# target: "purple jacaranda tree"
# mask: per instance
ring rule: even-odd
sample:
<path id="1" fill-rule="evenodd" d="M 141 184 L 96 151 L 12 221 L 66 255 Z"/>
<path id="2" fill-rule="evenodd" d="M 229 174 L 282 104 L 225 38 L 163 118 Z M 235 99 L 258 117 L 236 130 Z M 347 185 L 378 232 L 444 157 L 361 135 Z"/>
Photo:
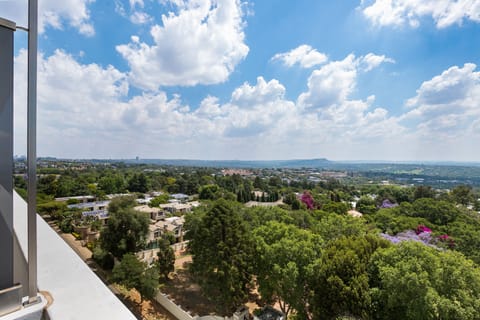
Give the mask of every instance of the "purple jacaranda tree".
<path id="1" fill-rule="evenodd" d="M 313 210 L 315 206 L 315 203 L 313 198 L 309 191 L 304 191 L 300 199 L 306 206 L 309 210 Z"/>
<path id="2" fill-rule="evenodd" d="M 393 203 L 388 199 L 384 199 L 382 203 L 379 208 L 392 208 L 398 206 L 398 204 L 394 203 Z"/>

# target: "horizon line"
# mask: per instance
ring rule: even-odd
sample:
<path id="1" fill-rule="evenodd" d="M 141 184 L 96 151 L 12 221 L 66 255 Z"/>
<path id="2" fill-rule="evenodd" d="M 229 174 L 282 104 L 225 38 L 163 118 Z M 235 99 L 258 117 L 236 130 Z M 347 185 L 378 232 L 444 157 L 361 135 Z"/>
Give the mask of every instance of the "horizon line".
<path id="1" fill-rule="evenodd" d="M 334 160 L 323 157 L 324 158 L 302 158 L 280 159 L 210 159 L 188 158 L 158 158 L 152 157 L 144 158 L 140 157 L 128 158 L 111 158 L 95 157 L 85 158 L 81 157 L 77 158 L 69 157 L 43 156 L 38 156 L 37 159 L 42 159 L 71 160 L 75 160 L 90 161 L 94 160 L 109 161 L 137 161 L 146 160 L 175 161 L 190 161 L 213 162 L 278 162 L 301 161 L 322 161 L 346 163 L 402 163 L 406 164 L 411 163 L 411 164 L 426 163 L 480 163 L 480 160 L 397 160 L 375 159 L 356 159 L 350 160 L 344 159 L 338 160 Z M 23 155 L 15 155 L 15 158 L 27 158 Z"/>

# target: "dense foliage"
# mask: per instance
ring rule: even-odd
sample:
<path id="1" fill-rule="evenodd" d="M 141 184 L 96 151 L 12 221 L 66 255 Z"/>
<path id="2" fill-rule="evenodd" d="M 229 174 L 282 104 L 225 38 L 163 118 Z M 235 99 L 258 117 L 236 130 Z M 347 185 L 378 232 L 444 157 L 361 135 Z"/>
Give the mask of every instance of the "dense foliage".
<path id="1" fill-rule="evenodd" d="M 342 317 L 360 319 L 479 319 L 480 309 L 480 241 L 479 192 L 468 185 L 452 185 L 450 190 L 439 190 L 427 185 L 405 186 L 368 183 L 350 172 L 344 183 L 331 178 L 312 183 L 309 170 L 285 171 L 278 169 L 255 169 L 252 176 L 223 175 L 220 170 L 204 168 L 129 166 L 119 164 L 115 167 L 88 167 L 84 170 L 63 170 L 45 169 L 39 180 L 38 211 L 43 215 L 57 221 L 62 230 L 69 232 L 80 213 L 56 201 L 54 197 L 91 194 L 100 199 L 111 193 L 137 192 L 136 196 L 147 198 L 146 191 L 162 191 L 149 205 L 155 208 L 169 200 L 169 194 L 184 193 L 198 197 L 203 205 L 187 215 L 185 227 L 193 260 L 190 270 L 205 294 L 228 314 L 246 300 L 249 294 L 257 288 L 262 303 L 278 304 L 284 313 L 295 319 L 336 319 Z M 167 243 L 162 241 L 158 259 L 152 269 L 143 265 L 131 254 L 143 248 L 149 221 L 146 216 L 133 210 L 135 198 L 116 198 L 109 205 L 110 218 L 93 253 L 96 261 L 106 268 L 113 268 L 113 256 L 121 262 L 113 270 L 114 279 L 128 287 L 135 287 L 146 297 L 153 295 L 160 276 L 166 279 L 173 268 L 174 255 Z M 250 201 L 267 202 L 280 202 L 279 206 L 246 207 Z M 381 172 L 370 172 L 366 177 L 381 180 L 392 177 Z M 17 175 L 14 182 L 18 188 L 25 188 L 24 180 Z M 356 209 L 362 216 L 351 217 L 350 209 Z M 451 168 L 446 171 L 457 172 L 463 168 Z M 407 173 L 397 173 L 402 177 Z"/>
<path id="2" fill-rule="evenodd" d="M 111 201 L 108 208 L 109 212 L 109 218 L 106 228 L 102 231 L 100 239 L 101 246 L 105 251 L 109 252 L 115 257 L 120 259 L 125 254 L 135 252 L 146 245 L 146 238 L 148 230 L 149 220 L 147 216 L 143 213 L 138 212 L 133 209 L 136 202 L 132 197 L 118 197 Z"/>
<path id="3" fill-rule="evenodd" d="M 128 289 L 135 288 L 140 293 L 141 299 L 145 298 L 150 299 L 154 298 L 158 289 L 159 277 L 158 270 L 154 267 L 149 267 L 146 263 L 139 261 L 135 255 L 127 252 L 122 258 L 122 261 L 113 268 L 112 275 L 112 279 L 113 281 L 123 285 Z"/>
<path id="4" fill-rule="evenodd" d="M 234 310 L 248 298 L 249 286 L 252 279 L 253 271 L 253 242 L 247 226 L 240 215 L 238 205 L 232 202 L 220 199 L 213 206 L 198 222 L 198 226 L 189 232 L 189 249 L 193 256 L 192 271 L 205 293 L 209 297 L 227 310 Z"/>

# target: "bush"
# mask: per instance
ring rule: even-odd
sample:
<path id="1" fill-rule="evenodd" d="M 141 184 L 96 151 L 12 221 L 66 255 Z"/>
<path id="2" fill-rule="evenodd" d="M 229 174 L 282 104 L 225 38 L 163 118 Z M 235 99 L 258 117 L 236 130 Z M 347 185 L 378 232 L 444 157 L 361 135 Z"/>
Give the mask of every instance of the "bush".
<path id="1" fill-rule="evenodd" d="M 88 250 L 93 251 L 94 247 L 95 249 L 95 244 L 92 242 L 88 242 L 86 245 L 87 249 L 90 249 Z"/>
<path id="2" fill-rule="evenodd" d="M 77 199 L 69 199 L 66 201 L 67 205 L 77 204 L 81 202 Z"/>
<path id="3" fill-rule="evenodd" d="M 113 255 L 105 251 L 99 246 L 98 245 L 93 248 L 92 253 L 92 257 L 94 261 L 104 269 L 109 270 L 113 269 L 114 265 L 114 259 Z"/>
<path id="4" fill-rule="evenodd" d="M 67 217 L 60 222 L 59 226 L 62 232 L 65 233 L 70 233 L 74 230 L 72 222 L 73 222 L 72 218 L 68 217 Z"/>

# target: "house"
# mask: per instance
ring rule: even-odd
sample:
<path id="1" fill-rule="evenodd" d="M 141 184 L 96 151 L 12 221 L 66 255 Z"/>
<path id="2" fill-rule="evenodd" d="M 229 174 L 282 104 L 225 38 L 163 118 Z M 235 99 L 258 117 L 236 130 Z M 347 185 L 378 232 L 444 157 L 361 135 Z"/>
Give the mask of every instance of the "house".
<path id="1" fill-rule="evenodd" d="M 77 196 L 65 197 L 55 198 L 55 201 L 60 202 L 66 202 L 70 200 L 73 200 L 78 202 L 79 203 L 83 203 L 92 202 L 95 200 L 95 196 L 90 195 L 87 195 L 83 196 Z"/>
<path id="2" fill-rule="evenodd" d="M 180 200 L 178 201 L 184 202 L 188 200 L 189 198 L 189 196 L 185 194 L 181 193 L 176 193 L 178 194 L 171 194 L 170 197 L 176 200 Z"/>
<path id="3" fill-rule="evenodd" d="M 168 233 L 174 235 L 176 244 L 183 241 L 183 237 L 185 233 L 183 226 L 186 220 L 182 217 L 169 217 L 151 224 L 149 226 L 149 230 L 147 238 L 147 243 L 155 241 L 163 236 L 163 235 Z"/>
<path id="4" fill-rule="evenodd" d="M 110 202 L 110 201 L 106 200 L 108 201 L 103 201 L 87 202 L 83 203 L 73 204 L 66 206 L 70 209 L 81 209 L 84 211 L 89 211 L 106 210 Z"/>
<path id="5" fill-rule="evenodd" d="M 109 217 L 108 210 L 108 206 L 111 201 L 101 201 L 81 203 L 68 205 L 67 207 L 71 209 L 81 209 L 82 219 L 85 219 L 89 217 L 93 217 L 101 221 L 103 226 L 106 224 Z"/>
<path id="6" fill-rule="evenodd" d="M 136 200 L 137 203 L 143 205 L 151 203 L 149 202 L 154 198 L 147 196 L 145 198 L 141 198 L 137 199 Z"/>
<path id="7" fill-rule="evenodd" d="M 141 212 L 146 213 L 149 215 L 150 219 L 156 221 L 161 220 L 165 218 L 165 211 L 159 208 L 155 207 L 152 208 L 147 205 L 142 205 L 134 207 L 134 210 Z"/>
<path id="8" fill-rule="evenodd" d="M 177 202 L 173 202 L 165 204 L 160 204 L 160 209 L 161 209 L 172 214 L 183 214 L 191 212 L 192 208 L 198 207 L 201 204 L 197 201 L 191 201 L 193 202 L 181 203 Z"/>

